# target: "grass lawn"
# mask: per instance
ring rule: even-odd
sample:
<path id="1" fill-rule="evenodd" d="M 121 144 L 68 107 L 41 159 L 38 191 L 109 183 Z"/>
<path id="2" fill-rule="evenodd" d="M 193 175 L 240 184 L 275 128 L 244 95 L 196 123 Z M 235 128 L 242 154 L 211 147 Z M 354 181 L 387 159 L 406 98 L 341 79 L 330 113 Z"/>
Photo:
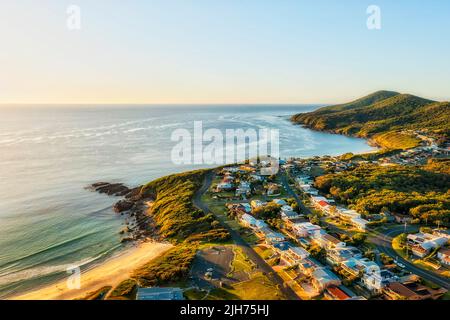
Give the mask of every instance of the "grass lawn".
<path id="1" fill-rule="evenodd" d="M 396 253 L 403 258 L 408 260 L 408 258 L 406 254 L 404 246 L 401 243 L 401 238 L 402 234 L 400 234 L 392 240 L 392 246 Z"/>
<path id="2" fill-rule="evenodd" d="M 250 260 L 243 252 L 241 248 L 234 246 L 233 249 L 234 254 L 234 258 L 231 264 L 231 274 L 235 272 L 241 272 L 241 271 L 249 273 L 253 271 L 254 270 L 256 266 Z"/>
<path id="3" fill-rule="evenodd" d="M 260 239 L 252 232 L 244 232 L 245 229 L 243 229 L 242 232 L 240 232 L 241 237 L 245 240 L 244 241 L 251 245 L 258 243 Z"/>
<path id="4" fill-rule="evenodd" d="M 205 298 L 207 294 L 208 293 L 197 289 L 189 289 L 183 292 L 184 295 L 187 300 L 201 300 Z"/>
<path id="5" fill-rule="evenodd" d="M 268 260 L 274 253 L 272 249 L 266 247 L 260 246 L 254 246 L 253 248 L 257 254 L 263 258 L 264 260 Z"/>
<path id="6" fill-rule="evenodd" d="M 449 291 L 445 293 L 441 298 L 443 300 L 450 300 L 450 291 Z"/>
<path id="7" fill-rule="evenodd" d="M 272 283 L 266 276 L 259 272 L 252 275 L 250 280 L 234 284 L 232 288 L 225 290 L 230 294 L 244 300 L 280 300 L 285 298 L 277 286 Z"/>

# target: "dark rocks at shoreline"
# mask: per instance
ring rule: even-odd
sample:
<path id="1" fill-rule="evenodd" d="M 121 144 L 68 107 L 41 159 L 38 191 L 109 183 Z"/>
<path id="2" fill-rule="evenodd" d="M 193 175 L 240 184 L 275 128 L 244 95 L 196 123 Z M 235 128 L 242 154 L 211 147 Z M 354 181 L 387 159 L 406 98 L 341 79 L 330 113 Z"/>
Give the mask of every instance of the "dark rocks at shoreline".
<path id="1" fill-rule="evenodd" d="M 130 188 L 120 183 L 115 183 L 99 182 L 91 185 L 86 189 L 111 196 L 124 197 L 113 205 L 114 212 L 115 212 L 133 219 L 127 219 L 126 226 L 118 232 L 122 236 L 121 243 L 136 241 L 140 239 L 151 238 L 155 240 L 161 240 L 158 235 L 158 230 L 151 216 L 147 212 L 149 207 L 147 201 L 149 201 L 153 198 L 151 194 L 143 195 L 141 193 L 142 186 Z M 132 224 L 129 220 L 135 221 Z"/>
<path id="2" fill-rule="evenodd" d="M 113 208 L 116 213 L 122 213 L 122 212 L 130 210 L 134 206 L 134 202 L 127 200 L 121 200 L 114 204 Z"/>
<path id="3" fill-rule="evenodd" d="M 131 192 L 132 190 L 127 187 L 121 183 L 115 183 L 99 182 L 91 185 L 87 188 L 95 192 L 101 193 L 102 194 L 106 194 L 110 196 L 125 196 Z"/>
<path id="4" fill-rule="evenodd" d="M 113 209 L 116 213 L 127 216 L 126 225 L 118 232 L 122 236 L 121 243 L 136 241 L 150 238 L 156 241 L 160 240 L 158 229 L 155 225 L 153 218 L 147 212 L 149 207 L 148 202 L 155 198 L 150 194 L 142 195 L 141 192 L 142 186 L 130 188 L 121 183 L 98 182 L 91 185 L 86 189 L 110 196 L 122 197 L 123 198 L 113 205 Z"/>

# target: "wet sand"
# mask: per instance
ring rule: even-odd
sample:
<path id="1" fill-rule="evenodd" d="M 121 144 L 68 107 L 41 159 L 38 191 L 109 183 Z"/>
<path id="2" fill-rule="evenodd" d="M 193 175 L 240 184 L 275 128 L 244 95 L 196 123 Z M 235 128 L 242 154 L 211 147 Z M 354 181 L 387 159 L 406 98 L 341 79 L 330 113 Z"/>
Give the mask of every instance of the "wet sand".
<path id="1" fill-rule="evenodd" d="M 153 242 L 144 242 L 127 250 L 122 254 L 109 260 L 104 263 L 89 270 L 81 274 L 81 285 L 80 289 L 72 289 L 68 288 L 69 279 L 67 279 L 40 289 L 21 295 L 8 298 L 11 300 L 70 300 L 83 297 L 89 293 L 97 290 L 105 286 L 115 286 L 129 277 L 132 271 L 146 263 L 157 257 L 172 247 L 170 244 Z"/>

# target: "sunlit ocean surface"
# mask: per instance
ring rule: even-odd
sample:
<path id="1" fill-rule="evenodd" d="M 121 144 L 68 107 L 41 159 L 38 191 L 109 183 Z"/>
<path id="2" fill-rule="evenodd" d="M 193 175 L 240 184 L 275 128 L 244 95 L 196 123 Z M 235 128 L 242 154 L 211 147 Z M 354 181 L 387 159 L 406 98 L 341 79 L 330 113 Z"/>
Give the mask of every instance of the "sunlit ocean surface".
<path id="1" fill-rule="evenodd" d="M 279 129 L 281 157 L 299 156 L 330 155 L 371 150 L 364 140 L 316 132 L 292 125 L 288 120 L 290 115 L 315 109 L 318 106 L 264 106 L 63 106 L 28 106 L 0 108 L 0 298 L 38 287 L 66 276 L 66 269 L 76 264 L 87 269 L 122 250 L 119 232 L 124 222 L 123 218 L 112 212 L 111 205 L 118 199 L 86 191 L 84 187 L 97 181 L 120 182 L 135 186 L 165 175 L 206 166 L 174 165 L 171 160 L 171 149 L 177 143 L 170 141 L 172 131 L 180 127 L 193 131 L 194 121 L 203 121 L 203 129 L 216 128 L 222 130 L 229 129 L 270 128 Z"/>

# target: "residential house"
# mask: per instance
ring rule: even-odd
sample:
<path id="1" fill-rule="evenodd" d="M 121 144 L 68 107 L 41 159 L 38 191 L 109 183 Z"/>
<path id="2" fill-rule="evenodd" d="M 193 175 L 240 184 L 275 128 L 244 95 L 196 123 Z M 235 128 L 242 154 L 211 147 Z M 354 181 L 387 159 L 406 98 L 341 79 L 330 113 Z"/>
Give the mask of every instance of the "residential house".
<path id="1" fill-rule="evenodd" d="M 329 286 L 325 291 L 325 297 L 326 297 L 331 300 L 347 300 L 351 298 L 350 296 L 338 287 L 336 286 Z"/>
<path id="2" fill-rule="evenodd" d="M 250 203 L 252 209 L 254 209 L 264 206 L 266 203 L 260 200 L 252 200 Z"/>
<path id="3" fill-rule="evenodd" d="M 394 213 L 393 215 L 396 222 L 399 223 L 412 223 L 410 222 L 414 219 L 409 215 L 405 215 Z"/>
<path id="4" fill-rule="evenodd" d="M 288 205 L 283 205 L 280 210 L 280 213 L 283 220 L 294 219 L 299 217 L 298 213 L 294 211 L 292 207 Z"/>
<path id="5" fill-rule="evenodd" d="M 286 240 L 284 235 L 278 232 L 276 232 L 270 231 L 272 232 L 265 233 L 265 240 L 267 244 L 273 244 L 278 242 L 282 242 Z"/>
<path id="6" fill-rule="evenodd" d="M 257 182 L 261 182 L 264 181 L 264 177 L 260 175 L 256 174 L 251 174 L 253 175 L 249 175 L 251 176 L 249 177 L 251 181 Z"/>
<path id="7" fill-rule="evenodd" d="M 339 265 L 345 261 L 350 260 L 348 259 L 354 258 L 358 259 L 362 257 L 362 252 L 358 249 L 355 247 L 349 246 L 345 246 L 343 247 L 338 247 L 328 250 L 327 251 L 327 261 L 332 265 Z"/>
<path id="8" fill-rule="evenodd" d="M 240 217 L 240 221 L 244 226 L 252 228 L 255 228 L 257 223 L 257 219 L 256 219 L 252 216 L 248 214 L 244 214 Z"/>
<path id="9" fill-rule="evenodd" d="M 366 220 L 358 217 L 354 217 L 350 219 L 350 221 L 354 227 L 355 226 L 358 230 L 362 231 L 366 231 L 367 227 L 367 224 L 370 222 Z"/>
<path id="10" fill-rule="evenodd" d="M 226 191 L 231 191 L 234 187 L 234 185 L 230 182 L 222 182 L 217 185 L 216 190 L 217 192 Z"/>
<path id="11" fill-rule="evenodd" d="M 287 204 L 285 200 L 281 199 L 274 199 L 271 201 L 281 206 L 286 206 Z"/>
<path id="12" fill-rule="evenodd" d="M 326 202 L 327 202 L 327 199 L 325 197 L 319 196 L 312 196 L 310 197 L 312 202 L 315 206 L 319 204 L 319 202 L 323 201 Z"/>
<path id="13" fill-rule="evenodd" d="M 312 273 L 312 283 L 315 288 L 320 292 L 331 286 L 337 286 L 341 285 L 341 280 L 330 270 L 326 268 L 316 268 Z"/>
<path id="14" fill-rule="evenodd" d="M 295 265 L 299 263 L 308 257 L 309 257 L 309 252 L 302 248 L 295 246 L 290 246 L 282 255 L 283 260 L 287 262 L 290 265 Z"/>
<path id="15" fill-rule="evenodd" d="M 294 211 L 281 211 L 281 216 L 282 220 L 287 221 L 285 222 L 291 221 L 295 219 L 297 219 L 301 216 L 296 212 Z"/>
<path id="16" fill-rule="evenodd" d="M 436 290 L 420 284 L 416 282 L 408 282 L 402 283 L 398 282 L 394 282 L 387 285 L 384 290 L 385 295 L 389 298 L 393 300 L 428 300 L 430 299 L 435 300 L 439 298 L 448 291 L 446 289 L 442 288 Z"/>
<path id="17" fill-rule="evenodd" d="M 373 292 L 378 294 L 383 292 L 381 291 L 390 283 L 398 281 L 399 279 L 398 277 L 388 270 L 384 269 L 384 270 L 375 271 L 374 269 L 372 273 L 364 273 L 361 279 L 363 285 L 368 289 Z"/>
<path id="18" fill-rule="evenodd" d="M 289 242 L 285 241 L 281 242 L 277 242 L 272 244 L 272 247 L 276 253 L 280 254 L 278 255 L 283 255 L 291 246 L 291 244 Z"/>
<path id="19" fill-rule="evenodd" d="M 409 234 L 407 237 L 407 244 L 411 246 L 411 251 L 417 256 L 422 258 L 424 257 L 433 250 L 441 247 L 445 245 L 449 240 L 446 236 L 442 236 L 433 234 L 425 233 L 418 233 L 416 234 Z"/>
<path id="20" fill-rule="evenodd" d="M 150 288 L 138 288 L 136 298 L 138 300 L 184 300 L 183 291 L 181 288 L 165 287 L 154 287 Z"/>
<path id="21" fill-rule="evenodd" d="M 267 195 L 270 196 L 277 196 L 281 194 L 281 188 L 279 184 L 273 183 L 269 183 L 267 187 Z"/>
<path id="22" fill-rule="evenodd" d="M 312 238 L 319 246 L 327 250 L 337 248 L 341 248 L 346 246 L 346 243 L 340 240 L 321 230 L 322 231 L 315 232 Z"/>
<path id="23" fill-rule="evenodd" d="M 250 183 L 245 181 L 241 181 L 239 185 L 236 190 L 236 196 L 247 196 L 251 194 L 251 187 Z"/>
<path id="24" fill-rule="evenodd" d="M 317 231 L 321 230 L 321 227 L 317 225 L 313 225 L 312 223 L 308 222 L 303 222 L 301 223 L 296 223 L 292 225 L 292 229 L 295 235 L 299 237 L 308 237 L 312 235 Z"/>
<path id="25" fill-rule="evenodd" d="M 240 205 L 246 213 L 251 213 L 252 209 L 250 204 L 248 203 L 240 203 Z"/>
<path id="26" fill-rule="evenodd" d="M 354 276 L 357 276 L 361 274 L 371 274 L 375 273 L 380 272 L 380 267 L 374 262 L 366 258 L 357 259 L 355 258 L 351 258 L 348 260 L 343 262 L 341 265 L 342 268 L 349 273 Z"/>
<path id="27" fill-rule="evenodd" d="M 309 257 L 310 258 L 307 258 L 298 263 L 298 267 L 301 272 L 307 276 L 311 276 L 316 269 L 320 268 L 324 268 L 321 264 L 314 259 Z"/>
<path id="28" fill-rule="evenodd" d="M 437 257 L 441 263 L 447 266 L 450 266 L 450 248 L 442 248 L 438 251 L 437 256 Z"/>
<path id="29" fill-rule="evenodd" d="M 261 230 L 267 228 L 268 228 L 268 226 L 263 220 L 257 219 L 255 223 L 255 227 L 259 230 Z"/>

